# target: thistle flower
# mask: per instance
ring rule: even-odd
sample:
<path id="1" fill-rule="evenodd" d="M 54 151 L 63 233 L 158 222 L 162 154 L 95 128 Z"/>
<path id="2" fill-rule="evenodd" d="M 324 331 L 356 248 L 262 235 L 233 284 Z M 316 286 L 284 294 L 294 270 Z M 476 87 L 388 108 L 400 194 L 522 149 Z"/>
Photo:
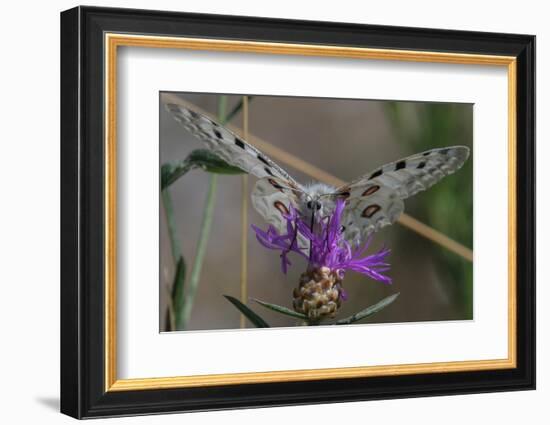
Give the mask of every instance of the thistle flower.
<path id="1" fill-rule="evenodd" d="M 317 321 L 327 317 L 334 317 L 341 304 L 347 297 L 342 285 L 346 271 L 351 270 L 365 275 L 380 282 L 391 284 L 391 279 L 383 273 L 390 269 L 386 259 L 390 251 L 386 247 L 374 254 L 365 256 L 373 237 L 368 238 L 363 245 L 353 246 L 345 239 L 342 229 L 341 221 L 345 204 L 344 200 L 338 200 L 334 210 L 329 216 L 319 218 L 311 228 L 291 204 L 288 213 L 283 215 L 286 221 L 286 233 L 281 233 L 271 224 L 265 232 L 253 224 L 252 227 L 260 244 L 268 249 L 280 251 L 282 272 L 286 274 L 291 263 L 288 257 L 289 253 L 293 252 L 305 258 L 308 262 L 307 271 L 301 274 L 299 286 L 293 290 L 293 306 L 296 311 L 307 315 L 310 320 Z M 310 246 L 299 246 L 300 242 L 308 241 Z"/>

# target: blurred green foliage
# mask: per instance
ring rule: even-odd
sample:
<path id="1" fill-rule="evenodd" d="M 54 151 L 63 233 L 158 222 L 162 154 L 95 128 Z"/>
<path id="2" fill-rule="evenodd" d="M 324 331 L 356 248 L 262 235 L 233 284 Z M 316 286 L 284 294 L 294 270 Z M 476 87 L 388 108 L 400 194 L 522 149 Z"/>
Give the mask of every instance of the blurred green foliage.
<path id="1" fill-rule="evenodd" d="M 467 145 L 471 149 L 473 118 L 473 108 L 464 108 L 463 105 L 435 103 L 416 104 L 408 102 L 386 102 L 386 112 L 398 141 L 412 154 L 433 148 L 457 145 Z M 422 194 L 422 202 L 408 203 L 407 208 L 412 204 L 414 217 L 471 249 L 473 245 L 473 153 L 472 149 L 470 157 L 461 170 Z M 453 301 L 454 307 L 461 311 L 465 317 L 473 318 L 473 264 L 465 259 L 433 243 L 431 247 L 432 254 L 437 260 L 437 272 L 441 282 Z"/>
<path id="2" fill-rule="evenodd" d="M 184 160 L 174 163 L 167 163 L 162 165 L 161 170 L 161 190 L 165 189 L 179 178 L 191 170 L 198 168 L 210 173 L 221 174 L 244 174 L 243 170 L 237 167 L 230 165 L 212 152 L 206 149 L 196 149 L 189 154 Z"/>

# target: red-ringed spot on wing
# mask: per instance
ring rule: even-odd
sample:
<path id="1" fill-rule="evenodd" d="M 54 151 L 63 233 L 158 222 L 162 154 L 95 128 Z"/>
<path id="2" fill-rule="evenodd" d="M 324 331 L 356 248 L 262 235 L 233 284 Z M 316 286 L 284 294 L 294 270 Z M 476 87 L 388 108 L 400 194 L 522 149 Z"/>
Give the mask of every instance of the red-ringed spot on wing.
<path id="1" fill-rule="evenodd" d="M 282 192 L 283 192 L 284 187 L 280 185 L 276 180 L 269 178 L 268 181 L 274 188 Z"/>
<path id="2" fill-rule="evenodd" d="M 380 186 L 376 185 L 373 185 L 368 188 L 363 192 L 362 196 L 367 196 L 371 195 L 376 192 L 380 189 Z"/>
<path id="3" fill-rule="evenodd" d="M 363 210 L 362 215 L 363 217 L 370 218 L 377 212 L 382 208 L 378 205 L 374 204 L 367 207 Z"/>
<path id="4" fill-rule="evenodd" d="M 289 210 L 288 209 L 284 203 L 280 201 L 275 201 L 274 204 L 273 204 L 276 209 L 280 211 L 281 215 L 287 215 L 289 214 Z"/>

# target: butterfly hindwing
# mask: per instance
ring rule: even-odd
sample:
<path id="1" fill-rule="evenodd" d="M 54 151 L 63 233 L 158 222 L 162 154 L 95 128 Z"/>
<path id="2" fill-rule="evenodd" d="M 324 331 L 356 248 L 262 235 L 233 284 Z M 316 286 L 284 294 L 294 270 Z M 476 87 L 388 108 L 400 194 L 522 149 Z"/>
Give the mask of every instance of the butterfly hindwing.
<path id="1" fill-rule="evenodd" d="M 346 239 L 352 241 L 358 242 L 371 233 L 378 231 L 379 229 L 396 221 L 404 209 L 404 203 L 402 199 L 398 197 L 396 191 L 389 187 L 379 184 L 371 184 L 373 185 L 359 186 L 350 189 L 350 195 L 346 203 L 342 222 Z"/>
<path id="2" fill-rule="evenodd" d="M 359 240 L 387 225 L 394 223 L 404 210 L 403 200 L 417 193 L 430 187 L 445 176 L 453 173 L 462 167 L 469 155 L 469 148 L 462 146 L 456 146 L 447 148 L 435 149 L 411 156 L 385 165 L 365 175 L 338 189 L 337 193 L 346 198 L 347 205 L 344 214 L 344 223 L 346 223 L 346 237 L 351 240 Z"/>
<path id="3" fill-rule="evenodd" d="M 285 180 L 273 177 L 267 177 L 257 180 L 251 194 L 252 205 L 267 222 L 275 226 L 277 230 L 286 232 L 286 221 L 283 215 L 290 213 L 290 205 L 298 209 L 298 201 L 299 191 L 294 188 Z"/>
<path id="4" fill-rule="evenodd" d="M 208 148 L 229 164 L 240 168 L 244 171 L 254 175 L 259 178 L 270 177 L 279 178 L 291 182 L 298 187 L 298 183 L 285 171 L 269 158 L 257 149 L 223 126 L 217 123 L 204 115 L 180 105 L 172 104 L 166 104 L 166 108 L 182 126 L 205 143 Z"/>

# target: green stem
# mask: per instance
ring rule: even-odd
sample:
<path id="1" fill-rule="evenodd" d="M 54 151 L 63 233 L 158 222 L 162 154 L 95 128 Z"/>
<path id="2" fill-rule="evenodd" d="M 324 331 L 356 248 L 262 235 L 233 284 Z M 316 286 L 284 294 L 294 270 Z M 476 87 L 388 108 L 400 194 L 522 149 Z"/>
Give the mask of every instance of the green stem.
<path id="1" fill-rule="evenodd" d="M 177 236 L 176 222 L 174 216 L 174 211 L 172 198 L 168 188 L 167 188 L 163 190 L 162 189 L 161 194 L 164 208 L 167 224 L 172 256 L 175 265 L 177 263 L 181 255 L 181 248 L 179 240 Z"/>
<path id="2" fill-rule="evenodd" d="M 215 197 L 217 189 L 217 180 L 218 176 L 215 174 L 211 174 L 203 218 L 201 225 L 199 239 L 196 253 L 189 282 L 187 286 L 187 291 L 183 305 L 182 312 L 176 325 L 179 330 L 185 329 L 190 317 L 193 304 L 199 282 L 211 228 L 215 203 Z"/>
<path id="3" fill-rule="evenodd" d="M 176 327 L 180 330 L 185 329 L 189 321 L 199 282 L 211 228 L 214 210 L 218 176 L 211 173 L 210 177 L 208 190 L 203 218 L 201 225 L 198 244 L 189 282 L 187 288 L 181 314 L 176 313 L 177 317 Z M 218 119 L 221 124 L 225 124 L 226 120 L 227 102 L 227 96 L 220 96 L 218 103 Z"/>
<path id="4" fill-rule="evenodd" d="M 222 125 L 226 123 L 227 113 L 226 114 L 227 108 L 227 103 L 228 99 L 227 96 L 223 95 L 224 96 L 220 96 L 218 103 L 218 111 L 217 111 L 218 119 Z M 243 106 L 241 104 L 241 106 L 239 108 Z"/>
<path id="5" fill-rule="evenodd" d="M 225 123 L 230 121 L 239 113 L 243 106 L 243 101 L 242 96 L 239 101 L 226 117 L 225 122 L 222 122 L 222 124 L 226 124 Z M 252 100 L 253 96 L 248 96 L 248 100 L 249 102 Z"/>

